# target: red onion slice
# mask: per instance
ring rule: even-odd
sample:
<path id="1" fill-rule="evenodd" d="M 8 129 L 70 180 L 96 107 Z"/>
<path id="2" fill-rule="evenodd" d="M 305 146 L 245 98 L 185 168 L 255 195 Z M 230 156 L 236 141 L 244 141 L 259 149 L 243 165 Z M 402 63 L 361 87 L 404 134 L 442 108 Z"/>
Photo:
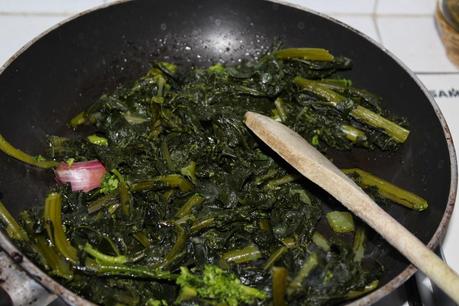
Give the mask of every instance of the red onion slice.
<path id="1" fill-rule="evenodd" d="M 58 182 L 65 184 L 66 183 L 70 183 L 72 191 L 79 191 L 88 192 L 99 187 L 103 180 L 103 178 L 107 171 L 104 166 L 100 161 L 96 160 L 89 161 L 81 162 L 76 162 L 70 165 L 64 162 L 60 163 L 55 170 L 55 174 Z"/>

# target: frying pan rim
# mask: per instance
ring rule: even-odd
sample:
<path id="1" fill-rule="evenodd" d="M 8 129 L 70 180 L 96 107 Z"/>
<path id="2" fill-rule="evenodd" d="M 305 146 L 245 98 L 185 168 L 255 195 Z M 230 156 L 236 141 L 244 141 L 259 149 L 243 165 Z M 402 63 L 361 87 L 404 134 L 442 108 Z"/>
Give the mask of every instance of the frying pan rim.
<path id="1" fill-rule="evenodd" d="M 453 211 L 456 198 L 456 191 L 458 180 L 457 158 L 451 134 L 448 125 L 437 104 L 418 77 L 399 59 L 390 51 L 372 38 L 365 34 L 338 20 L 323 13 L 308 8 L 298 4 L 289 3 L 284 0 L 263 0 L 272 3 L 294 8 L 323 18 L 333 23 L 338 24 L 346 29 L 355 33 L 368 41 L 381 50 L 394 61 L 415 81 L 416 85 L 420 88 L 431 105 L 442 127 L 447 144 L 450 161 L 450 169 L 451 179 L 447 205 L 440 222 L 435 232 L 427 245 L 431 249 L 437 247 L 445 235 Z M 73 305 L 95 305 L 66 288 L 49 276 L 26 257 L 24 256 L 22 262 L 18 263 L 24 270 L 24 271 L 50 291 L 55 293 L 62 297 L 65 301 Z M 376 302 L 406 282 L 417 270 L 411 263 L 400 273 L 385 285 L 370 293 L 348 304 L 353 306 L 360 305 L 368 305 Z M 10 57 L 0 68 L 1 75 L 17 58 L 34 44 L 49 33 L 67 23 L 92 12 L 123 3 L 132 1 L 134 0 L 118 0 L 112 2 L 99 5 L 74 15 L 54 25 L 32 39 Z M 11 241 L 3 231 L 0 231 L 0 246 L 11 258 L 15 253 L 23 254 Z"/>

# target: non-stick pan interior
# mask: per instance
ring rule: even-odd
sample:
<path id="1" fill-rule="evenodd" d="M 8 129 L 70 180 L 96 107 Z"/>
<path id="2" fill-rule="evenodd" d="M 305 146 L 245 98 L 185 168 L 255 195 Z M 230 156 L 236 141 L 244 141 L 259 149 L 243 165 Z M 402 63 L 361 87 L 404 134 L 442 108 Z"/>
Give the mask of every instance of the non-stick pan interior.
<path id="1" fill-rule="evenodd" d="M 262 0 L 228 0 L 224 1 L 202 0 L 169 0 L 165 1 L 135 1 L 122 3 L 89 13 L 71 21 L 50 32 L 34 43 L 6 68 L 0 76 L 0 132 L 15 145 L 28 152 L 39 153 L 46 149 L 46 134 L 68 135 L 73 132 L 65 125 L 69 119 L 94 101 L 103 93 L 144 73 L 154 59 L 160 58 L 185 65 L 208 65 L 216 62 L 233 63 L 258 56 L 280 41 L 285 47 L 321 47 L 329 49 L 333 54 L 347 56 L 353 60 L 354 68 L 346 74 L 353 80 L 355 86 L 365 88 L 382 96 L 386 106 L 395 113 L 408 119 L 412 133 L 408 141 L 399 152 L 391 154 L 358 150 L 333 155 L 335 163 L 343 167 L 361 167 L 427 198 L 431 207 L 421 214 L 398 206 L 386 206 L 387 210 L 425 243 L 429 242 L 439 225 L 448 202 L 451 178 L 448 146 L 442 127 L 435 111 L 425 93 L 408 72 L 382 50 L 360 35 L 344 26 L 312 13 Z M 2 201 L 16 214 L 23 209 L 35 205 L 40 205 L 53 179 L 51 172 L 33 169 L 0 154 L 0 188 Z M 397 275 L 408 265 L 395 251 L 391 251 L 381 259 L 386 268 L 382 285 Z"/>

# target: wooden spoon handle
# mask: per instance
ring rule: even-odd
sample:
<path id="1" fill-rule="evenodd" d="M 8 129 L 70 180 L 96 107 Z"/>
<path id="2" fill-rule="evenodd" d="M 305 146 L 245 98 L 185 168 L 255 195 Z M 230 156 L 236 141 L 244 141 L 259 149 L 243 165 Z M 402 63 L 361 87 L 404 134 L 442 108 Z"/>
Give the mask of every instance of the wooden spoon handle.
<path id="1" fill-rule="evenodd" d="M 327 191 L 345 206 L 374 229 L 420 270 L 430 278 L 457 303 L 459 303 L 459 276 L 445 263 L 404 227 L 382 209 L 357 185 L 324 156 L 299 135 L 284 125 L 273 120 L 268 117 L 248 111 L 245 116 L 245 124 L 262 140 L 291 165 L 297 169 L 300 173 Z"/>

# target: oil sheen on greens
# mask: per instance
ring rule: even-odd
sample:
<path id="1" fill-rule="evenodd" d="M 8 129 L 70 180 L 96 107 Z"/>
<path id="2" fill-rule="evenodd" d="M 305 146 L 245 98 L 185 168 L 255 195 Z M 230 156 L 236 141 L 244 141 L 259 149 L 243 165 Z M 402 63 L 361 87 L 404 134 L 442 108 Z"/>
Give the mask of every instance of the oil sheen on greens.
<path id="1" fill-rule="evenodd" d="M 87 193 L 71 191 L 68 186 L 56 186 L 50 191 L 44 207 L 22 212 L 19 222 L 31 240 L 19 239 L 31 257 L 68 288 L 94 302 L 106 305 L 326 305 L 358 297 L 376 288 L 383 268 L 365 256 L 365 228 L 354 223 L 350 214 L 342 215 L 338 212 L 331 215 L 333 226 L 351 236 L 354 243 L 343 243 L 339 232 L 326 237 L 317 228 L 318 221 L 326 219 L 320 199 L 304 187 L 306 183 L 254 137 L 243 124 L 243 115 L 248 110 L 271 116 L 297 131 L 315 146 L 325 152 L 327 148 L 347 150 L 357 146 L 369 149 L 394 150 L 408 137 L 408 129 L 381 108 L 379 96 L 352 86 L 352 81 L 339 76 L 339 72 L 351 68 L 350 58 L 332 56 L 326 49 L 279 49 L 256 60 L 234 66 L 214 65 L 209 67 L 187 68 L 159 61 L 141 78 L 105 95 L 69 122 L 75 132 L 72 138 L 50 136 L 49 160 L 73 162 L 99 160 L 108 170 L 101 187 Z"/>

